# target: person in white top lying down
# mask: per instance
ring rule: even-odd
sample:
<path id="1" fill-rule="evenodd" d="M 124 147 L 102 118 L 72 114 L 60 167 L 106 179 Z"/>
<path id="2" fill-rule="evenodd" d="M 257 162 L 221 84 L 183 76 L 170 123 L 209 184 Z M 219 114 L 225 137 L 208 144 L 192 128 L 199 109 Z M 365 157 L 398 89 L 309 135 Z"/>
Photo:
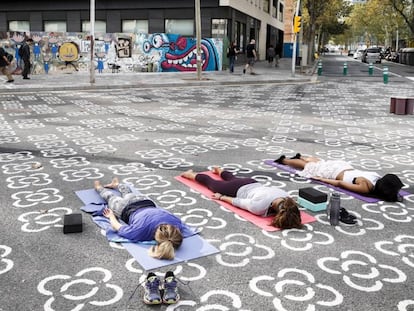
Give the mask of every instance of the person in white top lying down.
<path id="1" fill-rule="evenodd" d="M 181 174 L 181 176 L 198 182 L 214 192 L 213 198 L 229 203 L 237 207 L 248 211 L 256 215 L 265 217 L 270 215 L 274 215 L 270 224 L 271 225 L 281 229 L 302 228 L 300 212 L 296 201 L 289 197 L 288 193 L 277 187 L 263 185 L 252 178 L 238 177 L 229 172 L 218 167 L 214 167 L 212 172 L 221 176 L 222 180 L 216 180 L 205 174 L 201 173 L 195 173 L 192 169 Z"/>
<path id="2" fill-rule="evenodd" d="M 394 202 L 403 200 L 399 193 L 403 185 L 399 177 L 394 174 L 387 174 L 382 177 L 377 173 L 373 172 L 354 169 L 348 162 L 340 160 L 324 160 L 314 157 L 305 157 L 298 153 L 293 157 L 288 158 L 284 155 L 273 161 L 277 163 L 287 165 L 294 168 L 299 169 L 298 174 L 301 176 L 321 181 L 350 191 L 375 197 L 385 201 Z"/>

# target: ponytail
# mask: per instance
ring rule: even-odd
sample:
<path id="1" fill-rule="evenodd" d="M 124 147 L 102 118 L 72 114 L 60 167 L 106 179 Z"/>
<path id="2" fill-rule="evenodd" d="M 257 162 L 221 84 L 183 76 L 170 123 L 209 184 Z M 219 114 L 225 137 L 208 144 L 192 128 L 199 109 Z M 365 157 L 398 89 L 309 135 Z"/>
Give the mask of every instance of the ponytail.
<path id="1" fill-rule="evenodd" d="M 155 239 L 158 243 L 158 245 L 151 247 L 148 254 L 152 257 L 160 259 L 166 259 L 170 260 L 174 259 L 175 254 L 175 250 L 182 244 L 183 237 L 180 231 L 177 227 L 170 225 L 165 225 L 163 224 L 158 227 L 155 233 Z"/>

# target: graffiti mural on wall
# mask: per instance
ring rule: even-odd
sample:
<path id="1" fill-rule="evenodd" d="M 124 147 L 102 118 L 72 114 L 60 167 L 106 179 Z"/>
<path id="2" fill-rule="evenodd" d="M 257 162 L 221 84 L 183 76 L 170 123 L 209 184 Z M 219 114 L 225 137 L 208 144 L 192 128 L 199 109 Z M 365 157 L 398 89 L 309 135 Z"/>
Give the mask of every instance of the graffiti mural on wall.
<path id="1" fill-rule="evenodd" d="M 161 71 L 195 71 L 197 67 L 197 63 L 196 40 L 192 38 L 187 38 L 179 35 L 163 34 L 150 34 L 144 41 L 142 46 L 144 53 L 150 54 L 154 52 L 160 55 L 158 62 L 161 68 Z M 203 71 L 214 70 L 221 70 L 219 55 L 215 42 L 211 39 L 201 39 L 201 53 L 202 67 Z"/>
<path id="2" fill-rule="evenodd" d="M 135 34 L 116 33 L 112 34 L 96 34 L 94 44 L 94 65 L 98 73 L 113 72 L 114 67 L 119 71 L 127 72 L 164 71 L 196 71 L 197 64 L 196 49 L 196 39 L 173 34 L 158 33 L 154 34 Z M 0 32 L 0 45 L 15 56 L 16 68 L 14 73 L 19 74 L 23 65 L 18 55 L 18 50 L 25 39 L 32 38 L 34 42 L 32 49 L 32 68 L 33 74 L 50 74 L 63 72 L 84 71 L 89 71 L 91 43 L 88 34 L 82 33 L 36 32 Z M 203 71 L 222 70 L 222 55 L 223 43 L 221 39 L 202 38 L 201 43 L 201 58 Z"/>

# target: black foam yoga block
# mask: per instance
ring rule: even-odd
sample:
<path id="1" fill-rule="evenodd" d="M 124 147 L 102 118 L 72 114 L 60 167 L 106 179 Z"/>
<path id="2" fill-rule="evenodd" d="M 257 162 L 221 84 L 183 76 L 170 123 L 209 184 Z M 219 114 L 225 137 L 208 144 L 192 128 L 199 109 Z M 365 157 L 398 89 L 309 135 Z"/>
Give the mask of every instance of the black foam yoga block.
<path id="1" fill-rule="evenodd" d="M 63 234 L 72 233 L 82 232 L 83 229 L 82 224 L 82 214 L 78 213 L 74 213 L 76 214 L 68 214 L 64 215 Z"/>
<path id="2" fill-rule="evenodd" d="M 299 197 L 301 197 L 313 203 L 321 203 L 326 202 L 328 198 L 327 194 L 310 187 L 306 188 L 299 189 Z"/>

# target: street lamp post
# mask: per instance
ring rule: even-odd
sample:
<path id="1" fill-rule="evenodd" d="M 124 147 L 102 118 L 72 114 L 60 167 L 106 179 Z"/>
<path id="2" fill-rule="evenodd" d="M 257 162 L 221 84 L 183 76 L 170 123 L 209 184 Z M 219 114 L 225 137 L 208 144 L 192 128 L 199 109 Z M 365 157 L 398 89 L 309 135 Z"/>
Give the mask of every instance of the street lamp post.
<path id="1" fill-rule="evenodd" d="M 94 55 L 94 47 L 95 19 L 95 0 L 90 0 L 90 82 L 91 84 L 95 83 L 95 74 Z"/>
<path id="2" fill-rule="evenodd" d="M 299 34 L 294 31 L 293 30 L 293 36 L 294 34 L 293 40 L 293 44 L 292 59 L 292 63 L 291 74 L 293 78 L 295 75 L 296 56 L 297 42 L 297 38 Z M 296 9 L 295 16 L 299 16 L 300 2 L 300 0 L 297 0 L 297 4 Z"/>
<path id="3" fill-rule="evenodd" d="M 201 52 L 201 15 L 200 0 L 195 0 L 195 10 L 196 30 L 196 48 L 197 56 L 196 54 L 197 64 L 197 80 L 201 80 L 202 63 Z"/>

